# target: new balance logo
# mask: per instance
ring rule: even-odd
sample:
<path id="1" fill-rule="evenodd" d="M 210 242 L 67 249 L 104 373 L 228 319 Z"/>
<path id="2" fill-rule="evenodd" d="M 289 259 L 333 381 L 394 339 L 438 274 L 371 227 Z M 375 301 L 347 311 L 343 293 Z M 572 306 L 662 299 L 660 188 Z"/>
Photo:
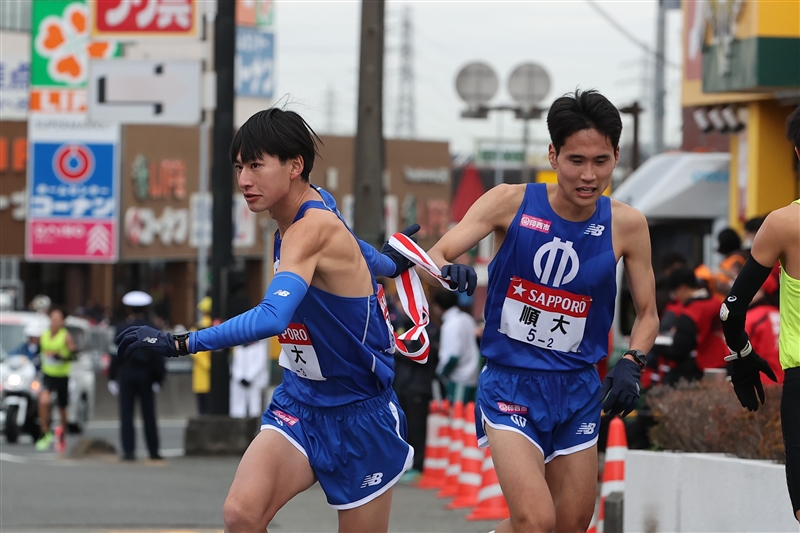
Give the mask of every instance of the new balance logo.
<path id="1" fill-rule="evenodd" d="M 157 338 L 149 337 L 147 337 L 143 339 L 143 341 L 151 344 L 155 344 L 157 342 Z"/>
<path id="2" fill-rule="evenodd" d="M 606 226 L 598 224 L 590 224 L 583 233 L 586 235 L 601 236 Z"/>
<path id="3" fill-rule="evenodd" d="M 516 414 L 510 416 L 511 421 L 521 428 L 524 428 L 527 422 L 525 418 Z"/>
<path id="4" fill-rule="evenodd" d="M 585 435 L 590 435 L 594 433 L 596 425 L 596 423 L 581 423 L 576 433 L 578 435 L 584 434 Z"/>
<path id="5" fill-rule="evenodd" d="M 378 472 L 373 474 L 367 475 L 364 479 L 360 488 L 364 488 L 368 486 L 373 486 L 377 485 L 381 483 L 383 474 L 382 472 Z"/>
<path id="6" fill-rule="evenodd" d="M 277 295 L 282 297 L 286 297 L 290 295 L 290 291 L 280 289 L 276 291 L 272 294 Z"/>

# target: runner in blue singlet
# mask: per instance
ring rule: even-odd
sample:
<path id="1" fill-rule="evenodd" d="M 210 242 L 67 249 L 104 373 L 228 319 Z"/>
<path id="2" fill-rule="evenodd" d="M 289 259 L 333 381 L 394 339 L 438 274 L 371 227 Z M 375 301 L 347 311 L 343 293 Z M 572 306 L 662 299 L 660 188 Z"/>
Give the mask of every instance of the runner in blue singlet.
<path id="1" fill-rule="evenodd" d="M 298 114 L 273 108 L 253 115 L 236 134 L 230 150 L 240 188 L 252 212 L 268 211 L 278 226 L 275 245 L 276 273 L 260 305 L 218 326 L 185 334 L 164 334 L 152 328 L 130 328 L 117 337 L 120 357 L 141 345 L 170 356 L 234 346 L 277 335 L 283 348 L 279 361 L 285 375 L 262 419 L 262 430 L 243 456 L 224 506 L 225 531 L 264 531 L 278 510 L 296 495 L 319 481 L 330 505 L 339 511 L 339 531 L 387 531 L 393 486 L 411 464 L 414 451 L 405 441 L 406 419 L 392 390 L 394 338 L 376 276 L 397 276 L 412 264 L 386 245 L 381 252 L 355 238 L 342 219 L 330 194 L 308 183 L 316 151 L 315 134 Z M 420 227 L 415 225 L 403 231 L 409 236 Z"/>
<path id="2" fill-rule="evenodd" d="M 635 407 L 639 394 L 639 380 L 644 354 L 651 348 L 658 328 L 648 226 L 644 217 L 634 208 L 603 196 L 619 158 L 618 144 L 622 126 L 618 110 L 597 91 L 576 92 L 555 100 L 546 118 L 551 137 L 548 159 L 558 178 L 555 184 L 500 185 L 487 192 L 473 205 L 463 219 L 430 250 L 429 255 L 440 266 L 468 251 L 489 234 L 494 236 L 495 256 L 490 264 L 485 311 L 486 322 L 480 350 L 488 361 L 480 376 L 476 406 L 477 432 L 481 446 L 489 445 L 500 484 L 512 516 L 497 527 L 497 533 L 513 531 L 586 531 L 592 518 L 596 492 L 597 468 L 596 446 L 601 410 L 624 415 Z M 608 335 L 614 313 L 616 264 L 622 257 L 637 314 L 630 341 L 631 350 L 616 365 L 602 385 L 594 365 L 608 354 Z"/>

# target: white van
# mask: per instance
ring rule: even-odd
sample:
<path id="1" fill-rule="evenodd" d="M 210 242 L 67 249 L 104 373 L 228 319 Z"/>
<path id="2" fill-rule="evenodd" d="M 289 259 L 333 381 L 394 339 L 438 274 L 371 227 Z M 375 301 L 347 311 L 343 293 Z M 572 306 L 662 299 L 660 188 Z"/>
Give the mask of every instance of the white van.
<path id="1" fill-rule="evenodd" d="M 681 253 L 692 266 L 703 263 L 714 268 L 722 258 L 716 252 L 716 235 L 729 224 L 729 179 L 730 153 L 668 152 L 651 157 L 633 173 L 612 193 L 612 197 L 636 208 L 644 214 L 648 221 L 652 246 L 652 259 L 657 281 L 659 277 L 662 257 L 671 252 Z M 613 361 L 628 349 L 628 339 L 635 315 L 629 291 L 624 276 L 623 265 L 621 261 L 617 273 L 617 302 L 614 322 L 612 327 L 614 343 Z"/>

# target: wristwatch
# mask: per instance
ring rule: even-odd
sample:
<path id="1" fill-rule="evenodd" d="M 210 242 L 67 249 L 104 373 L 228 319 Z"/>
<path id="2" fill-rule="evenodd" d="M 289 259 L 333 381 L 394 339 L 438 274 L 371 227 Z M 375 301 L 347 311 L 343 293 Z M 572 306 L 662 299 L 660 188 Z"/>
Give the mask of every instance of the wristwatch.
<path id="1" fill-rule="evenodd" d="M 177 333 L 173 334 L 173 338 L 177 341 L 178 345 L 178 352 L 177 350 L 178 355 L 188 355 L 189 353 L 187 344 L 187 340 L 189 336 L 189 332 L 183 332 L 181 333 Z"/>
<path id="2" fill-rule="evenodd" d="M 646 354 L 642 351 L 637 349 L 633 349 L 625 352 L 623 355 L 632 355 L 636 363 L 639 365 L 640 369 L 644 368 L 647 362 L 647 358 Z"/>

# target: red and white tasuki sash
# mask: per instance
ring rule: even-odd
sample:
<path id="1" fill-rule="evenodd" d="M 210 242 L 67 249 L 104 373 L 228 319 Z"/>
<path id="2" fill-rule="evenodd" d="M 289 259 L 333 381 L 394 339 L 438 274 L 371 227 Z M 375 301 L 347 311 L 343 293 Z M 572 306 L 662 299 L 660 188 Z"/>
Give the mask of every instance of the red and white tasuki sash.
<path id="1" fill-rule="evenodd" d="M 430 347 L 430 342 L 425 328 L 429 322 L 429 308 L 420 279 L 415 270 L 411 268 L 395 278 L 396 288 L 401 304 L 405 313 L 412 321 L 413 325 L 410 329 L 399 335 L 393 330 L 382 292 L 379 299 L 389 326 L 394 335 L 396 348 L 402 354 L 413 361 L 423 364 L 427 361 Z M 440 282 L 446 289 L 451 290 L 449 282 L 442 277 L 441 272 L 422 248 L 407 236 L 401 233 L 396 233 L 390 237 L 388 244 L 416 265 L 421 267 Z M 406 340 L 418 341 L 422 344 L 420 348 L 412 352 L 404 345 Z"/>

